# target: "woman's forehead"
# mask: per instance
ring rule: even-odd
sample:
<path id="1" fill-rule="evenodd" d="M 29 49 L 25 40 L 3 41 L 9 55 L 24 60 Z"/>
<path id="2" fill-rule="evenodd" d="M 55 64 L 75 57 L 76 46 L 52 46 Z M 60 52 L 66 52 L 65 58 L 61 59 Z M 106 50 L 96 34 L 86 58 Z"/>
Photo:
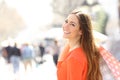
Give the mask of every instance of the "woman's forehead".
<path id="1" fill-rule="evenodd" d="M 67 18 L 69 20 L 75 22 L 79 22 L 77 16 L 74 14 L 69 14 Z"/>

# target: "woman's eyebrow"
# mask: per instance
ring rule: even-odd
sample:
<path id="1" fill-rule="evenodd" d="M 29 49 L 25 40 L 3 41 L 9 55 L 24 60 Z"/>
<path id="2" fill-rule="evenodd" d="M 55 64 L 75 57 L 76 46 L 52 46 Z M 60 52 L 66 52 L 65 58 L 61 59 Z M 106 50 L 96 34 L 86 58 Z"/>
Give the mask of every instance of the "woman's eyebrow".
<path id="1" fill-rule="evenodd" d="M 70 23 L 72 23 L 76 25 L 77 25 L 77 23 L 73 21 L 70 21 Z"/>
<path id="2" fill-rule="evenodd" d="M 76 25 L 78 24 L 74 21 L 70 20 L 67 18 L 66 17 L 65 21 L 69 21 L 69 22 L 74 24 Z"/>

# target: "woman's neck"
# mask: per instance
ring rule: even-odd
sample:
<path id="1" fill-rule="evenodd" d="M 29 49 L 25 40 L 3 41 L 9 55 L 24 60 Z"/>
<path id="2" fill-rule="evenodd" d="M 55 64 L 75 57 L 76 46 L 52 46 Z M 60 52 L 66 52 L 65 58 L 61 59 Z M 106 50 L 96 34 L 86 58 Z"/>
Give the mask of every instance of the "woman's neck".
<path id="1" fill-rule="evenodd" d="M 69 41 L 69 45 L 70 47 L 69 51 L 71 51 L 75 49 L 76 48 L 80 47 L 80 41 L 79 43 L 76 39 L 76 41 Z"/>

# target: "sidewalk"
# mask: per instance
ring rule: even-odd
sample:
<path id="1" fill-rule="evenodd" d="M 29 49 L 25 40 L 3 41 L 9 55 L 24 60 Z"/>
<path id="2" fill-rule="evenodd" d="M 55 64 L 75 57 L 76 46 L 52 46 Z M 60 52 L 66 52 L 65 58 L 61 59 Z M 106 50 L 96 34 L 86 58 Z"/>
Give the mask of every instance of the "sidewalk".
<path id="1" fill-rule="evenodd" d="M 33 60 L 33 66 L 32 71 L 28 66 L 28 71 L 26 72 L 25 73 L 24 68 L 22 62 L 20 64 L 20 69 L 19 76 L 16 76 L 19 78 L 16 80 L 57 80 L 56 75 L 56 67 L 54 63 L 53 62 L 52 56 L 48 54 L 44 56 L 44 59 L 47 61 L 42 64 L 37 65 Z M 0 58 L 0 73 L 1 77 L 0 75 L 0 80 L 15 80 L 14 77 L 15 77 L 13 73 L 11 65 L 5 64 L 3 59 Z"/>

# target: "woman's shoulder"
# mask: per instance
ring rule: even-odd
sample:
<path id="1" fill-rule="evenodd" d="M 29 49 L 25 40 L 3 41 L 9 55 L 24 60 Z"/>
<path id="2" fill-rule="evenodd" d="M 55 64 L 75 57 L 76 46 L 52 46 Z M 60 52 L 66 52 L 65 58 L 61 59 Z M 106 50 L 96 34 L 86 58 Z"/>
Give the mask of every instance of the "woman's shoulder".
<path id="1" fill-rule="evenodd" d="M 76 60 L 81 62 L 82 61 L 86 61 L 87 63 L 87 59 L 85 53 L 81 47 L 77 48 L 70 52 L 70 58 L 72 59 L 76 59 Z"/>
<path id="2" fill-rule="evenodd" d="M 73 50 L 70 52 L 72 56 L 85 56 L 85 54 L 82 48 L 80 47 L 78 48 L 77 48 Z"/>

